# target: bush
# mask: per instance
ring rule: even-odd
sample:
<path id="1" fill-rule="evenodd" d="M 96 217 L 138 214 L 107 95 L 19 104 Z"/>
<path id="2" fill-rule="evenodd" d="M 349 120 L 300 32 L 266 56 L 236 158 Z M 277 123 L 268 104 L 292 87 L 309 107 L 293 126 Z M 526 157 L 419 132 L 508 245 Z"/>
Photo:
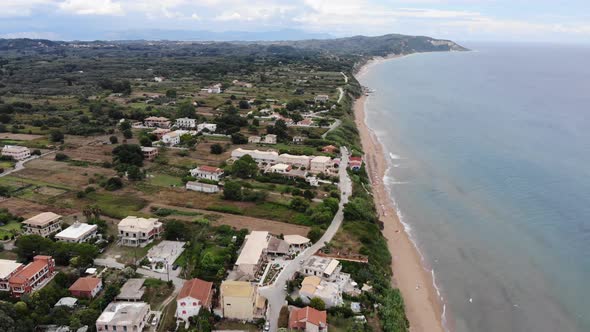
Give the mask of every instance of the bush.
<path id="1" fill-rule="evenodd" d="M 240 201 L 241 201 L 243 197 L 242 191 L 242 187 L 239 182 L 231 181 L 227 181 L 224 186 L 223 191 L 223 198 L 227 200 Z"/>
<path id="2" fill-rule="evenodd" d="M 211 144 L 210 151 L 212 154 L 216 154 L 218 155 L 223 153 L 223 148 L 221 144 L 217 143 L 216 143 L 212 145 Z"/>
<path id="3" fill-rule="evenodd" d="M 63 153 L 56 153 L 55 158 L 53 158 L 57 161 L 67 161 L 69 158 L 70 157 Z"/>
<path id="4" fill-rule="evenodd" d="M 114 191 L 122 188 L 123 186 L 123 182 L 121 178 L 117 177 L 111 177 L 105 182 L 104 187 L 105 190 Z"/>
<path id="5" fill-rule="evenodd" d="M 59 142 L 63 141 L 64 137 L 64 134 L 59 130 L 52 130 L 50 133 L 50 140 L 53 142 Z"/>
<path id="6" fill-rule="evenodd" d="M 117 144 L 118 142 L 118 138 L 115 136 L 111 136 L 110 135 L 109 140 L 111 143 L 112 144 Z"/>

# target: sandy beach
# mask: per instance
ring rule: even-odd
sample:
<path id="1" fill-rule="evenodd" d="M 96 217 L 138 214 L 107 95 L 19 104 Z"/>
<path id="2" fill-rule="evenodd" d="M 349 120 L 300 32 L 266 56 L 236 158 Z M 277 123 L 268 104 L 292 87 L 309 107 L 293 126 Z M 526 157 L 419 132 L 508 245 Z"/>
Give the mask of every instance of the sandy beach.
<path id="1" fill-rule="evenodd" d="M 433 282 L 431 271 L 425 268 L 420 254 L 401 223 L 383 181 L 388 165 L 382 146 L 376 137 L 365 123 L 365 102 L 368 97 L 364 96 L 356 100 L 354 105 L 355 121 L 360 133 L 368 170 L 373 186 L 373 190 L 376 207 L 384 224 L 383 234 L 388 241 L 388 246 L 392 255 L 393 277 L 393 285 L 400 289 L 405 303 L 407 317 L 410 323 L 410 331 L 417 332 L 445 332 L 441 319 L 443 308 L 441 301 Z M 357 79 L 365 73 L 368 67 L 387 59 L 383 58 L 371 61 L 361 68 L 356 75 Z"/>

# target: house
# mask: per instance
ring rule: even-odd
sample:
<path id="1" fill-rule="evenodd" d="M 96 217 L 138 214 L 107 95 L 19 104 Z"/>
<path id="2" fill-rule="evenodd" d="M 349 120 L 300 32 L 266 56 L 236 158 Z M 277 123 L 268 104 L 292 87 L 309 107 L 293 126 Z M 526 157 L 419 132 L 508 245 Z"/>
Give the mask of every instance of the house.
<path id="1" fill-rule="evenodd" d="M 150 133 L 154 135 L 155 135 L 158 140 L 161 140 L 163 136 L 171 131 L 170 129 L 162 128 L 157 128 Z"/>
<path id="2" fill-rule="evenodd" d="M 261 142 L 261 137 L 259 136 L 249 136 L 248 139 L 248 143 L 257 144 Z"/>
<path id="3" fill-rule="evenodd" d="M 54 307 L 65 306 L 63 307 L 73 308 L 77 305 L 78 301 L 79 300 L 73 297 L 62 297 L 64 298 L 60 298 L 57 303 L 55 303 Z"/>
<path id="4" fill-rule="evenodd" d="M 278 162 L 281 163 L 287 164 L 296 167 L 302 167 L 309 168 L 310 164 L 310 157 L 303 155 L 292 155 L 285 153 L 280 155 L 279 154 Z"/>
<path id="5" fill-rule="evenodd" d="M 327 153 L 333 154 L 339 149 L 336 146 L 332 145 L 327 145 L 322 148 L 322 152 Z"/>
<path id="6" fill-rule="evenodd" d="M 279 163 L 280 164 L 276 164 L 267 169 L 267 172 L 274 173 L 283 174 L 287 174 L 292 168 L 292 166 L 287 164 Z"/>
<path id="7" fill-rule="evenodd" d="M 61 226 L 62 216 L 59 215 L 52 212 L 43 212 L 22 222 L 23 228 L 25 234 L 38 235 L 45 237 L 60 230 Z"/>
<path id="8" fill-rule="evenodd" d="M 325 303 L 327 308 L 338 306 L 344 303 L 342 296 L 342 290 L 337 283 L 323 280 L 319 277 L 315 276 L 308 276 L 304 278 L 299 294 L 302 299 L 305 303 L 309 303 L 314 298 L 319 298 Z"/>
<path id="9" fill-rule="evenodd" d="M 194 181 L 188 181 L 185 186 L 187 190 L 190 190 L 198 192 L 211 193 L 217 193 L 220 191 L 219 186 L 212 184 L 203 183 Z"/>
<path id="10" fill-rule="evenodd" d="M 145 292 L 145 287 L 143 286 L 145 279 L 139 278 L 129 278 L 121 288 L 119 293 L 116 297 L 116 300 L 120 301 L 135 302 L 139 302 L 143 296 Z"/>
<path id="11" fill-rule="evenodd" d="M 224 172 L 221 168 L 204 165 L 190 170 L 191 177 L 192 176 L 196 178 L 203 179 L 205 179 L 215 181 L 220 181 L 221 177 L 222 176 Z"/>
<path id="12" fill-rule="evenodd" d="M 143 158 L 147 160 L 152 161 L 157 157 L 159 153 L 159 149 L 155 147 L 146 147 L 142 146 L 141 149 L 143 156 Z"/>
<path id="13" fill-rule="evenodd" d="M 154 81 L 158 83 L 162 82 L 163 80 L 164 82 L 164 77 L 154 77 Z"/>
<path id="14" fill-rule="evenodd" d="M 150 308 L 149 304 L 142 302 L 110 302 L 96 321 L 96 331 L 141 332 L 147 324 Z"/>
<path id="15" fill-rule="evenodd" d="M 254 279 L 259 272 L 262 265 L 266 258 L 266 251 L 268 244 L 269 236 L 269 232 L 265 231 L 252 231 L 250 234 L 246 235 L 245 242 L 235 263 L 237 270 L 249 278 Z"/>
<path id="16" fill-rule="evenodd" d="M 97 225 L 92 225 L 85 223 L 75 222 L 75 223 L 58 233 L 55 237 L 56 240 L 71 243 L 80 243 L 85 242 L 97 235 L 98 227 Z"/>
<path id="17" fill-rule="evenodd" d="M 196 119 L 189 118 L 183 117 L 185 118 L 180 118 L 176 119 L 176 127 L 180 128 L 191 129 L 195 128 L 196 126 Z"/>
<path id="18" fill-rule="evenodd" d="M 212 85 L 206 88 L 201 89 L 202 92 L 205 92 L 211 94 L 220 94 L 222 91 L 221 85 L 219 82 L 218 84 Z"/>
<path id="19" fill-rule="evenodd" d="M 238 80 L 234 80 L 233 82 L 232 80 L 232 84 L 239 87 L 250 88 L 254 87 L 252 83 L 243 82 Z"/>
<path id="20" fill-rule="evenodd" d="M 324 156 L 316 156 L 311 160 L 310 165 L 310 172 L 315 174 L 320 173 L 326 173 L 330 171 L 332 167 L 332 160 L 330 157 Z"/>
<path id="21" fill-rule="evenodd" d="M 292 140 L 293 143 L 296 144 L 303 144 L 306 138 L 307 137 L 301 136 L 294 136 Z"/>
<path id="22" fill-rule="evenodd" d="M 320 311 L 315 309 L 308 306 L 304 308 L 292 310 L 289 315 L 289 329 L 296 331 L 315 332 L 328 332 L 327 315 L 326 311 Z"/>
<path id="23" fill-rule="evenodd" d="M 152 116 L 145 119 L 144 120 L 144 125 L 148 127 L 157 128 L 169 128 L 171 123 L 169 119 L 165 117 L 158 117 Z"/>
<path id="24" fill-rule="evenodd" d="M 316 103 L 321 102 L 319 103 L 324 102 L 325 102 L 329 100 L 329 96 L 324 94 L 320 95 L 315 96 L 314 100 Z"/>
<path id="25" fill-rule="evenodd" d="M 143 247 L 154 240 L 160 237 L 163 230 L 163 225 L 155 218 L 141 218 L 133 216 L 129 216 L 118 223 L 118 231 L 119 243 L 122 245 L 135 247 L 139 246 Z"/>
<path id="26" fill-rule="evenodd" d="M 212 133 L 216 131 L 217 125 L 218 124 L 210 123 L 201 123 L 197 125 L 197 132 L 201 132 L 205 130 Z"/>
<path id="27" fill-rule="evenodd" d="M 55 274 L 55 260 L 50 256 L 37 255 L 33 259 L 33 261 L 12 275 L 9 280 L 9 285 L 12 296 L 17 298 L 43 287 L 52 279 Z"/>
<path id="28" fill-rule="evenodd" d="M 275 151 L 270 151 L 248 150 L 240 148 L 236 148 L 238 149 L 233 150 L 231 154 L 232 159 L 236 160 L 240 158 L 245 155 L 249 155 L 259 164 L 272 164 L 276 163 L 279 157 L 278 153 Z"/>
<path id="29" fill-rule="evenodd" d="M 179 131 L 172 131 L 174 132 L 170 132 L 163 135 L 161 141 L 166 144 L 172 146 L 178 145 L 180 143 L 180 139 L 181 135 L 180 135 Z"/>
<path id="30" fill-rule="evenodd" d="M 277 135 L 273 134 L 267 134 L 264 138 L 263 144 L 277 144 Z"/>
<path id="31" fill-rule="evenodd" d="M 31 156 L 30 149 L 26 147 L 10 145 L 5 145 L 2 149 L 1 153 L 3 157 L 4 156 L 11 157 L 15 160 L 22 160 L 30 157 Z"/>
<path id="32" fill-rule="evenodd" d="M 352 170 L 357 171 L 361 169 L 363 161 L 362 162 L 362 157 L 350 157 L 348 167 Z"/>
<path id="33" fill-rule="evenodd" d="M 307 260 L 302 264 L 301 271 L 303 275 L 310 276 L 315 276 L 326 279 L 330 279 L 336 276 L 340 272 L 341 268 L 340 263 L 338 260 L 326 257 L 322 257 L 314 255 Z"/>
<path id="34" fill-rule="evenodd" d="M 185 282 L 176 299 L 177 303 L 176 313 L 175 316 L 178 321 L 183 321 L 186 327 L 189 322 L 189 317 L 196 316 L 199 314 L 201 307 L 211 310 L 212 299 L 213 295 L 213 283 L 194 278 Z"/>
<path id="35" fill-rule="evenodd" d="M 10 278 L 24 268 L 24 265 L 15 261 L 3 259 L 0 259 L 0 291 L 10 291 L 9 280 Z"/>
<path id="36" fill-rule="evenodd" d="M 164 273 L 168 272 L 170 267 L 180 256 L 184 251 L 184 247 L 187 242 L 177 241 L 172 241 L 164 240 L 155 246 L 149 249 L 146 257 L 150 264 L 150 269 L 160 273 Z"/>
<path id="37" fill-rule="evenodd" d="M 72 296 L 80 298 L 86 298 L 91 299 L 95 297 L 99 293 L 103 286 L 102 279 L 93 277 L 83 277 L 76 280 L 77 281 L 68 288 Z"/>
<path id="38" fill-rule="evenodd" d="M 313 120 L 310 118 L 306 118 L 296 123 L 296 126 L 305 127 L 309 127 L 314 125 Z"/>
<path id="39" fill-rule="evenodd" d="M 284 235 L 284 239 L 289 245 L 291 249 L 300 249 L 305 248 L 311 244 L 311 240 L 307 238 L 300 235 Z"/>
<path id="40" fill-rule="evenodd" d="M 263 312 L 265 299 L 258 295 L 257 287 L 249 282 L 241 281 L 222 281 L 220 288 L 220 302 L 222 314 L 224 318 L 250 321 L 264 313 Z"/>
<path id="41" fill-rule="evenodd" d="M 290 247 L 288 243 L 285 241 L 276 237 L 272 236 L 271 236 L 268 242 L 267 248 L 266 250 L 267 254 L 272 255 L 278 256 L 281 255 L 288 255 Z"/>

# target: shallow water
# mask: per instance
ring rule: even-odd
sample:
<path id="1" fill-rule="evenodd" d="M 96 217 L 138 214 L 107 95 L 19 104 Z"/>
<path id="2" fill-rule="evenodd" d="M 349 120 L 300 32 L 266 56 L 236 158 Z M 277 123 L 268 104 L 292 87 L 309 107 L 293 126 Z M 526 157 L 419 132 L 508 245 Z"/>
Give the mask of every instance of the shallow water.
<path id="1" fill-rule="evenodd" d="M 468 44 L 475 52 L 417 54 L 375 65 L 361 78 L 361 83 L 376 90 L 367 101 L 367 120 L 390 155 L 390 170 L 385 180 L 418 246 L 432 267 L 446 303 L 450 326 L 457 331 L 590 331 L 590 159 L 590 47 L 560 45 Z"/>

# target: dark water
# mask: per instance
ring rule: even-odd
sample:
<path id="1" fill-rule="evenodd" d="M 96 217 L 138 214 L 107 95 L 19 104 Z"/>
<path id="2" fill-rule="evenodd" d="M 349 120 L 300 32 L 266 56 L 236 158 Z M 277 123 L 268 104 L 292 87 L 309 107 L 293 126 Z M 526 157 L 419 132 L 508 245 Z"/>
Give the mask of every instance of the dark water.
<path id="1" fill-rule="evenodd" d="M 426 259 L 434 269 L 437 282 L 445 299 L 449 325 L 457 331 L 590 331 L 590 47 L 577 46 L 476 44 L 467 46 L 477 51 L 470 52 L 420 54 L 390 61 L 371 67 L 360 83 L 377 90 L 367 101 L 367 120 L 390 154 L 391 169 L 386 178 L 402 216 Z"/>

